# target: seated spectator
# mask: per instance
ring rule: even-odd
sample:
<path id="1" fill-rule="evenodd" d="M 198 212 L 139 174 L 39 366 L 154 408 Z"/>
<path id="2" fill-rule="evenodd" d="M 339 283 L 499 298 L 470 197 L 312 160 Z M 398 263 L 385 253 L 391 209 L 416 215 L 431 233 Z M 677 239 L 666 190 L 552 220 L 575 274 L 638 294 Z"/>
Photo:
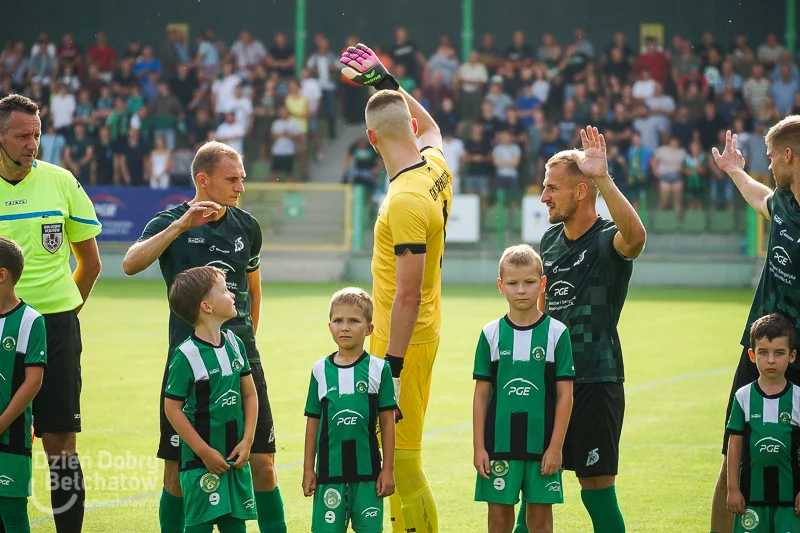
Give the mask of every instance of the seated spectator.
<path id="1" fill-rule="evenodd" d="M 636 109 L 636 117 L 632 122 L 633 128 L 642 136 L 642 144 L 654 153 L 659 146 L 662 132 L 666 131 L 664 122 L 662 118 L 651 114 L 644 104 L 640 104 Z"/>
<path id="2" fill-rule="evenodd" d="M 364 198 L 371 210 L 374 203 L 373 197 L 377 188 L 378 180 L 382 164 L 381 159 L 370 144 L 365 136 L 361 135 L 350 147 L 345 157 L 343 183 L 347 183 L 364 186 L 365 192 Z"/>
<path id="3" fill-rule="evenodd" d="M 487 73 L 487 77 L 493 74 L 502 60 L 500 53 L 495 45 L 493 35 L 487 32 L 482 36 L 481 43 L 477 48 L 480 63 L 486 67 Z"/>
<path id="4" fill-rule="evenodd" d="M 526 42 L 524 32 L 517 30 L 512 33 L 512 42 L 507 48 L 504 53 L 505 59 L 510 61 L 514 70 L 517 71 L 531 62 L 533 57 L 533 52 L 531 48 Z"/>
<path id="5" fill-rule="evenodd" d="M 520 120 L 525 127 L 530 128 L 533 124 L 533 114 L 535 109 L 541 106 L 544 103 L 534 95 L 532 83 L 523 85 L 522 93 L 518 98 L 516 102 L 516 107 Z"/>
<path id="6" fill-rule="evenodd" d="M 272 149 L 272 182 L 285 181 L 294 182 L 294 169 L 293 165 L 296 152 L 296 143 L 302 134 L 300 127 L 295 120 L 291 118 L 286 107 L 280 107 L 278 114 L 278 118 L 273 123 L 271 127 Z"/>
<path id="7" fill-rule="evenodd" d="M 694 123 L 702 117 L 704 106 L 707 101 L 705 95 L 701 92 L 700 87 L 696 84 L 693 83 L 688 85 L 686 90 L 681 95 L 679 99 L 679 105 L 686 108 L 688 112 L 688 119 Z"/>
<path id="8" fill-rule="evenodd" d="M 604 123 L 602 130 L 606 139 L 609 144 L 616 144 L 620 146 L 620 153 L 626 154 L 634 131 L 632 123 L 628 118 L 626 114 L 626 109 L 623 104 L 619 103 L 614 108 L 614 113 L 612 119 Z"/>
<path id="9" fill-rule="evenodd" d="M 683 165 L 683 172 L 686 181 L 685 190 L 689 210 L 701 210 L 703 207 L 703 201 L 705 197 L 706 191 L 705 177 L 707 169 L 707 157 L 703 150 L 700 141 L 692 141 L 689 152 L 685 157 Z"/>
<path id="10" fill-rule="evenodd" d="M 769 32 L 766 38 L 766 42 L 760 45 L 757 51 L 757 59 L 768 69 L 776 64 L 784 50 L 783 46 L 779 44 L 775 33 Z"/>
<path id="11" fill-rule="evenodd" d="M 792 55 L 790 51 L 785 49 L 781 54 L 777 63 L 771 70 L 770 78 L 773 83 L 780 81 L 783 75 L 782 70 L 784 67 L 789 69 L 791 81 L 800 82 L 800 70 L 794 63 L 792 59 Z"/>
<path id="12" fill-rule="evenodd" d="M 216 130 L 216 139 L 221 142 L 227 144 L 243 157 L 244 147 L 244 139 L 246 132 L 244 125 L 236 122 L 236 117 L 234 112 L 228 112 L 225 116 L 225 121 L 220 124 Z"/>
<path id="13" fill-rule="evenodd" d="M 82 53 L 80 47 L 75 43 L 73 34 L 69 33 L 64 33 L 62 40 L 62 44 L 57 48 L 56 57 L 61 68 L 69 66 L 75 69 L 79 67 L 82 59 Z"/>
<path id="14" fill-rule="evenodd" d="M 715 91 L 715 88 L 719 87 L 722 82 L 722 59 L 716 48 L 711 48 L 708 53 L 708 58 L 705 66 L 703 70 L 703 76 L 706 80 L 712 93 Z"/>
<path id="15" fill-rule="evenodd" d="M 117 151 L 115 164 L 122 179 L 122 184 L 130 186 L 145 186 L 145 164 L 146 154 L 145 149 L 141 142 L 140 133 L 138 129 L 128 129 L 127 137 Z"/>
<path id="16" fill-rule="evenodd" d="M 440 74 L 443 84 L 452 90 L 454 87 L 454 83 L 458 73 L 459 66 L 459 62 L 455 54 L 453 47 L 449 45 L 441 45 L 437 50 L 430 58 L 427 65 L 429 75 Z"/>
<path id="17" fill-rule="evenodd" d="M 66 146 L 66 140 L 65 136 L 57 132 L 55 127 L 51 121 L 45 121 L 45 131 L 41 136 L 38 156 L 45 162 L 58 166 L 62 166 L 62 155 Z"/>
<path id="18" fill-rule="evenodd" d="M 638 211 L 640 204 L 640 199 L 646 195 L 648 188 L 648 178 L 650 171 L 651 160 L 654 153 L 642 144 L 642 137 L 638 132 L 634 132 L 631 137 L 631 144 L 627 151 L 627 161 L 628 173 L 624 189 L 625 195 Z"/>
<path id="19" fill-rule="evenodd" d="M 776 107 L 783 117 L 790 113 L 794 100 L 794 95 L 800 88 L 800 82 L 791 78 L 791 72 L 789 66 L 780 66 L 780 77 L 778 81 L 772 81 L 771 94 L 774 100 Z"/>
<path id="20" fill-rule="evenodd" d="M 70 141 L 63 153 L 64 166 L 73 173 L 76 179 L 83 185 L 88 185 L 90 181 L 91 170 L 91 166 L 93 159 L 93 148 L 91 140 L 86 136 L 86 127 L 82 124 L 76 124 L 74 127 L 74 136 Z"/>
<path id="21" fill-rule="evenodd" d="M 263 45 L 260 41 L 253 38 L 251 33 L 246 30 L 241 30 L 239 39 L 232 45 L 226 61 L 234 60 L 237 69 L 240 75 L 244 75 L 267 57 L 267 52 Z"/>
<path id="22" fill-rule="evenodd" d="M 649 70 L 651 79 L 663 84 L 667 81 L 667 76 L 670 68 L 669 61 L 665 54 L 658 48 L 657 42 L 654 37 L 647 37 L 645 48 L 639 55 L 636 61 L 634 69 L 638 73 L 645 69 Z"/>
<path id="23" fill-rule="evenodd" d="M 505 130 L 498 133 L 498 144 L 492 149 L 492 160 L 495 170 L 495 187 L 497 191 L 503 191 L 510 206 L 516 206 L 519 202 L 522 191 L 519 174 L 519 166 L 521 161 L 522 153 L 519 147 L 513 140 L 509 131 Z"/>
<path id="24" fill-rule="evenodd" d="M 543 104 L 547 103 L 551 85 L 549 72 L 545 64 L 541 63 L 537 63 L 534 67 L 534 80 L 532 86 L 532 92 L 535 97 L 540 100 Z"/>
<path id="25" fill-rule="evenodd" d="M 670 137 L 668 142 L 657 149 L 653 156 L 652 162 L 653 172 L 659 183 L 659 209 L 668 210 L 671 200 L 673 210 L 679 221 L 683 221 L 683 200 L 684 186 L 682 173 L 686 152 L 680 145 L 678 140 Z"/>
<path id="26" fill-rule="evenodd" d="M 115 105 L 113 109 L 106 120 L 106 125 L 109 127 L 112 143 L 116 145 L 125 142 L 128 132 L 130 124 L 130 116 L 128 112 L 126 101 L 123 97 L 119 96 L 115 100 Z"/>
<path id="27" fill-rule="evenodd" d="M 90 185 L 106 186 L 115 184 L 119 184 L 119 178 L 115 177 L 114 152 L 114 146 L 112 142 L 110 129 L 106 126 L 102 126 L 99 130 L 98 138 L 93 147 L 93 153 L 94 159 L 91 164 Z"/>
<path id="28" fill-rule="evenodd" d="M 647 68 L 642 68 L 639 72 L 639 79 L 632 85 L 632 96 L 638 100 L 644 102 L 651 98 L 655 95 L 655 91 L 656 81 L 652 78 L 650 70 Z"/>
<path id="29" fill-rule="evenodd" d="M 719 95 L 724 92 L 726 86 L 731 85 L 736 95 L 740 95 L 743 88 L 743 80 L 741 76 L 735 72 L 733 60 L 729 57 L 722 64 L 721 76 L 717 84 L 713 87 L 715 96 Z"/>
<path id="30" fill-rule="evenodd" d="M 484 136 L 484 131 L 480 124 L 474 123 L 471 128 L 470 138 L 465 147 L 465 154 L 463 160 L 466 165 L 466 176 L 463 189 L 464 194 L 476 194 L 480 196 L 482 214 L 486 211 L 490 188 L 491 178 L 493 171 L 491 143 Z"/>
<path id="31" fill-rule="evenodd" d="M 120 61 L 118 67 L 113 73 L 111 82 L 112 84 L 114 93 L 117 94 L 128 95 L 132 87 L 140 85 L 138 77 L 133 72 L 134 60 L 130 58 L 127 58 Z"/>
<path id="32" fill-rule="evenodd" d="M 442 150 L 446 163 L 452 174 L 452 185 L 454 194 L 459 194 L 461 190 L 461 185 L 460 170 L 461 164 L 464 159 L 466 152 L 463 141 L 455 136 L 455 130 L 442 130 Z"/>
<path id="33" fill-rule="evenodd" d="M 746 109 L 742 100 L 737 97 L 733 85 L 727 83 L 722 92 L 715 101 L 717 112 L 726 124 L 732 124 L 735 119 L 746 115 Z"/>
<path id="34" fill-rule="evenodd" d="M 266 63 L 269 68 L 277 71 L 281 79 L 288 79 L 293 77 L 295 73 L 295 52 L 294 47 L 290 44 L 286 35 L 284 32 L 277 32 L 274 39 L 274 45 L 270 48 L 266 58 Z"/>
<path id="35" fill-rule="evenodd" d="M 767 97 L 770 92 L 770 81 L 763 75 L 764 71 L 762 65 L 754 65 L 752 72 L 752 76 L 745 81 L 743 88 L 743 96 L 748 109 L 749 114 L 754 117 L 759 115 Z"/>
<path id="36" fill-rule="evenodd" d="M 654 92 L 653 96 L 647 99 L 645 103 L 652 114 L 663 118 L 665 125 L 665 129 L 669 129 L 675 109 L 675 102 L 671 95 L 664 94 L 662 84 L 656 84 L 654 88 Z"/>
<path id="37" fill-rule="evenodd" d="M 434 112 L 441 109 L 442 101 L 446 98 L 453 98 L 453 91 L 444 83 L 442 74 L 439 72 L 433 72 L 430 83 L 424 88 L 424 93 L 426 100 L 428 100 Z"/>
<path id="38" fill-rule="evenodd" d="M 114 47 L 108 44 L 105 32 L 97 32 L 94 45 L 93 43 L 87 50 L 87 59 L 90 65 L 93 64 L 98 68 L 100 77 L 107 82 L 111 81 L 113 71 L 116 65 L 117 56 Z"/>
<path id="39" fill-rule="evenodd" d="M 133 75 L 136 76 L 142 86 L 146 86 L 149 82 L 149 75 L 151 72 L 162 73 L 162 66 L 160 61 L 154 57 L 152 46 L 146 46 L 142 49 L 142 53 L 135 64 L 132 71 Z"/>
<path id="40" fill-rule="evenodd" d="M 560 135 L 559 139 L 564 146 L 577 146 L 580 138 L 580 129 L 585 125 L 578 121 L 575 115 L 575 104 L 573 100 L 565 100 L 562 112 L 557 124 L 559 129 Z"/>
<path id="41" fill-rule="evenodd" d="M 42 47 L 31 54 L 28 66 L 28 77 L 33 82 L 39 82 L 43 85 L 49 85 L 57 71 L 58 64 L 54 56 L 48 53 L 46 47 Z"/>
<path id="42" fill-rule="evenodd" d="M 587 96 L 586 86 L 582 83 L 575 84 L 574 92 L 575 116 L 577 121 L 582 124 L 586 124 L 589 118 L 591 110 L 591 103 Z"/>
<path id="43" fill-rule="evenodd" d="M 242 78 L 234 72 L 234 66 L 230 63 L 225 63 L 222 68 L 222 76 L 211 84 L 211 90 L 215 107 L 215 113 L 219 115 L 223 115 L 229 112 L 232 108 L 233 104 L 235 87 L 241 84 Z"/>
<path id="44" fill-rule="evenodd" d="M 595 54 L 595 50 L 593 45 L 586 37 L 584 28 L 580 26 L 574 29 L 575 40 L 573 45 L 578 52 L 586 56 L 591 60 Z"/>
<path id="45" fill-rule="evenodd" d="M 442 102 L 441 108 L 438 112 L 434 114 L 435 120 L 443 134 L 446 133 L 450 133 L 455 134 L 459 128 L 460 119 L 456 111 L 454 102 L 452 98 L 445 98 Z"/>
<path id="46" fill-rule="evenodd" d="M 151 189 L 167 189 L 170 185 L 171 157 L 171 152 L 167 146 L 165 136 L 156 134 L 153 149 L 148 156 L 146 164 L 146 181 L 148 181 Z"/>
<path id="47" fill-rule="evenodd" d="M 112 94 L 111 87 L 107 85 L 102 88 L 95 107 L 94 119 L 97 124 L 101 124 L 105 122 L 110 115 L 114 108 L 115 102 L 114 96 Z"/>
<path id="48" fill-rule="evenodd" d="M 717 114 L 715 105 L 711 102 L 706 102 L 704 106 L 704 114 L 698 122 L 697 127 L 700 141 L 704 151 L 709 151 L 715 143 L 720 131 L 726 129 L 729 125 Z"/>
<path id="49" fill-rule="evenodd" d="M 89 91 L 85 89 L 78 92 L 78 100 L 76 104 L 73 122 L 82 124 L 86 127 L 88 135 L 93 137 L 95 128 L 95 112 L 94 105 L 91 101 Z"/>
<path id="50" fill-rule="evenodd" d="M 687 77 L 692 70 L 699 68 L 701 61 L 700 57 L 696 55 L 693 46 L 689 40 L 682 40 L 680 54 L 672 58 L 672 77 L 675 84 L 679 85 L 681 80 Z"/>
<path id="51" fill-rule="evenodd" d="M 513 62 L 509 61 L 503 61 L 500 65 L 497 70 L 496 76 L 502 77 L 502 92 L 510 96 L 518 94 L 521 87 L 521 83 L 519 77 L 517 76 L 513 66 Z"/>
<path id="52" fill-rule="evenodd" d="M 765 100 L 761 110 L 755 118 L 759 122 L 763 123 L 767 130 L 781 120 L 784 116 L 777 107 L 772 96 L 768 95 Z"/>
<path id="53" fill-rule="evenodd" d="M 159 86 L 163 81 L 161 76 L 162 75 L 155 71 L 150 71 L 146 78 L 147 82 L 142 87 L 142 95 L 144 99 L 145 105 L 150 105 L 159 97 Z"/>
<path id="54" fill-rule="evenodd" d="M 536 60 L 545 64 L 549 70 L 553 70 L 561 63 L 562 57 L 562 48 L 551 33 L 545 32 L 542 37 L 542 44 L 538 47 Z"/>
<path id="55" fill-rule="evenodd" d="M 687 75 L 678 81 L 678 92 L 679 96 L 685 95 L 692 85 L 696 86 L 705 99 L 709 92 L 708 82 L 701 72 L 698 66 L 693 66 Z"/>
<path id="56" fill-rule="evenodd" d="M 614 34 L 612 41 L 606 48 L 605 57 L 610 58 L 614 49 L 617 49 L 621 52 L 623 60 L 632 65 L 636 58 L 636 56 L 632 48 L 627 44 L 625 32 L 617 30 Z"/>
<path id="57" fill-rule="evenodd" d="M 733 201 L 734 189 L 734 183 L 725 173 L 720 170 L 718 165 L 711 164 L 707 167 L 711 170 L 710 183 L 710 198 L 713 208 L 719 211 L 726 210 L 732 213 L 734 205 Z M 724 150 L 726 135 L 726 131 L 721 131 L 715 145 L 718 150 Z"/>
<path id="58" fill-rule="evenodd" d="M 74 114 L 77 106 L 74 95 L 70 93 L 68 87 L 64 84 L 58 84 L 55 91 L 51 96 L 49 110 L 52 122 L 58 132 L 68 138 L 72 137 L 72 127 L 74 118 Z"/>
<path id="59" fill-rule="evenodd" d="M 52 84 L 63 83 L 69 88 L 70 92 L 76 93 L 81 89 L 81 82 L 79 77 L 75 72 L 73 65 L 66 65 L 56 70 L 52 80 Z"/>
<path id="60" fill-rule="evenodd" d="M 499 74 L 492 77 L 489 91 L 484 98 L 484 102 L 490 103 L 492 107 L 492 113 L 498 120 L 502 121 L 505 119 L 506 111 L 509 107 L 513 106 L 514 103 L 510 96 L 509 96 L 503 92 L 503 78 Z"/>
<path id="61" fill-rule="evenodd" d="M 690 144 L 695 136 L 696 128 L 696 123 L 690 120 L 688 108 L 685 106 L 680 106 L 671 125 L 670 131 L 671 137 L 677 138 L 680 144 L 683 148 L 688 150 Z"/>
<path id="62" fill-rule="evenodd" d="M 604 86 L 608 87 L 610 83 L 610 78 L 615 78 L 618 80 L 626 81 L 629 79 L 632 67 L 629 61 L 624 57 L 622 48 L 617 47 L 610 48 L 609 58 L 602 71 L 604 82 Z"/>
<path id="63" fill-rule="evenodd" d="M 485 65 L 479 61 L 480 57 L 477 51 L 473 50 L 469 55 L 468 62 L 462 64 L 459 69 L 458 74 L 460 89 L 460 107 L 462 116 L 468 120 L 474 120 L 478 118 L 480 111 L 480 104 L 482 97 L 483 88 L 488 81 L 488 71 Z"/>

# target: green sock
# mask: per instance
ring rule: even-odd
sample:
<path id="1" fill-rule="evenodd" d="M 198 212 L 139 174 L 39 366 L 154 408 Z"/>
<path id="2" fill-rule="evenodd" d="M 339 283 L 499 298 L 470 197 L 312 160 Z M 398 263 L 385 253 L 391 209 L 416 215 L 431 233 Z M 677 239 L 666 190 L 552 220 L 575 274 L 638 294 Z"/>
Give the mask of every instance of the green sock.
<path id="1" fill-rule="evenodd" d="M 165 488 L 162 492 L 159 509 L 159 520 L 161 533 L 183 533 L 185 524 L 184 517 L 183 498 L 174 496 L 168 493 Z"/>
<path id="2" fill-rule="evenodd" d="M 267 492 L 255 492 L 255 497 L 258 517 L 258 521 L 260 533 L 287 533 L 287 528 L 284 516 L 284 507 L 279 488 L 278 486 L 274 490 Z"/>
<path id="3" fill-rule="evenodd" d="M 625 525 L 617 501 L 615 487 L 613 486 L 605 489 L 595 490 L 581 490 L 581 499 L 591 518 L 595 533 L 626 533 Z"/>
<path id="4" fill-rule="evenodd" d="M 513 533 L 528 533 L 528 530 L 526 520 L 526 504 L 523 500 L 521 502 L 518 513 L 516 524 Z"/>

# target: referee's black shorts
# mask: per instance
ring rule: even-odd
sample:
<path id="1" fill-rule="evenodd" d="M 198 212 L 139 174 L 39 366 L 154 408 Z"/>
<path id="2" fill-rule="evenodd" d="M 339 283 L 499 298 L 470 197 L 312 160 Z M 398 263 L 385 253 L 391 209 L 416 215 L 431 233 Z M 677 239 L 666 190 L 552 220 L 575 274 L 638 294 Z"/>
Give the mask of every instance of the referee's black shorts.
<path id="1" fill-rule="evenodd" d="M 585 478 L 612 475 L 617 475 L 619 462 L 619 448 L 625 409 L 625 398 L 623 383 L 602 382 L 600 383 L 575 383 L 573 390 L 573 406 L 563 448 L 563 468 L 574 472 L 578 478 Z"/>
<path id="2" fill-rule="evenodd" d="M 81 431 L 81 419 L 80 398 L 82 383 L 80 362 L 82 346 L 79 320 L 74 310 L 58 313 L 44 314 L 47 351 L 47 366 L 45 370 L 41 389 L 34 399 L 32 405 L 34 432 L 37 438 L 44 433 L 65 433 Z"/>
<path id="3" fill-rule="evenodd" d="M 730 415 L 735 394 L 740 388 L 755 381 L 760 377 L 756 365 L 749 359 L 748 347 L 743 347 L 738 366 L 735 373 L 731 390 L 729 396 L 724 423 L 724 427 L 727 425 Z M 786 374 L 787 380 L 799 386 L 800 386 L 800 369 L 793 366 L 788 366 Z M 725 428 L 722 449 L 722 455 L 727 455 L 728 442 L 730 434 Z"/>
<path id="4" fill-rule="evenodd" d="M 258 397 L 258 414 L 253 444 L 251 448 L 251 454 L 261 453 L 272 454 L 276 453 L 274 422 L 267 392 L 267 385 L 261 363 L 250 362 L 251 372 Z M 166 388 L 169 368 L 169 363 L 165 369 L 162 385 L 160 403 L 160 438 L 157 457 L 164 460 L 180 461 L 180 440 L 178 435 L 167 418 L 164 409 L 164 392 Z"/>

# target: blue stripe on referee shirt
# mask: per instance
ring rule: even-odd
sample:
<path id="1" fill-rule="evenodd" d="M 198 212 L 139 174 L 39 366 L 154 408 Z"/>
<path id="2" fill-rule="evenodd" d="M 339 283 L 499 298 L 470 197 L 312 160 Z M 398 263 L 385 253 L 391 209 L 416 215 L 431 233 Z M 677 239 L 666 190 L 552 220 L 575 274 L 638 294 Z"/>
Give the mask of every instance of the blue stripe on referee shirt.
<path id="1" fill-rule="evenodd" d="M 57 216 L 63 216 L 63 213 L 60 211 L 42 211 L 38 212 L 21 213 L 6 215 L 0 215 L 0 221 L 25 219 L 42 217 Z"/>
<path id="2" fill-rule="evenodd" d="M 99 221 L 89 219 L 85 219 L 76 217 L 74 217 L 70 215 L 69 217 L 71 220 L 85 224 L 92 225 L 100 225 Z"/>

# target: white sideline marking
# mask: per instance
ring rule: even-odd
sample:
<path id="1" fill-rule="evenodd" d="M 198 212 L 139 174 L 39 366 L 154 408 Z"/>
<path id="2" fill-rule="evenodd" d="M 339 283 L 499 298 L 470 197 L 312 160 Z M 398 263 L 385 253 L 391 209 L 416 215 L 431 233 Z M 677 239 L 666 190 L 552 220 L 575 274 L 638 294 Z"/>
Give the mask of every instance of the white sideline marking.
<path id="1" fill-rule="evenodd" d="M 687 380 L 721 374 L 735 370 L 735 367 L 725 367 L 701 371 L 645 383 L 626 388 L 626 392 L 633 392 Z M 161 496 L 161 490 L 149 493 L 141 494 L 119 499 L 92 504 L 85 507 L 85 512 L 87 513 L 101 509 L 116 507 L 131 502 Z M 463 423 L 454 426 L 424 431 L 425 438 L 472 427 L 472 423 Z M 655 444 L 622 444 L 626 446 L 636 447 L 665 446 L 683 448 L 698 448 L 702 449 L 716 447 L 716 445 L 677 445 Z M 150 433 L 159 433 L 155 431 L 97 430 L 92 432 L 137 433 L 143 434 Z M 289 463 L 279 464 L 276 468 L 280 470 L 296 467 L 304 465 L 302 460 Z M 35 519 L 30 522 L 31 526 L 52 521 L 54 517 L 50 515 Z"/>

